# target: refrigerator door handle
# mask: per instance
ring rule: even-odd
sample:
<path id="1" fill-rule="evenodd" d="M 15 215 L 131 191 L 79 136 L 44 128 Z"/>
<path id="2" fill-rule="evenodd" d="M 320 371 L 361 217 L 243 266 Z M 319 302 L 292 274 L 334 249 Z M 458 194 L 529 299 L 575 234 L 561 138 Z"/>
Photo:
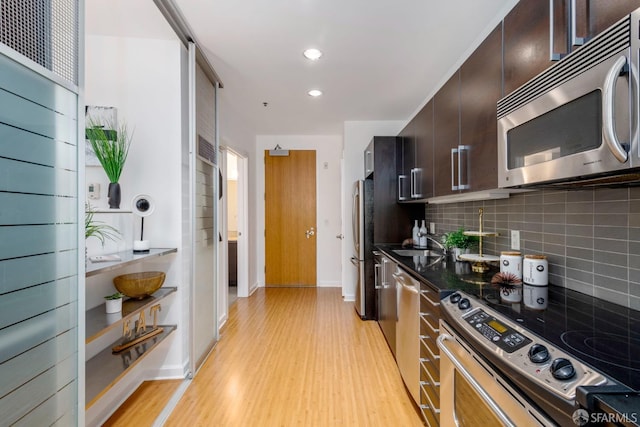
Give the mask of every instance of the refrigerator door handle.
<path id="1" fill-rule="evenodd" d="M 352 231 L 353 235 L 354 249 L 358 255 L 360 251 L 359 244 L 360 246 L 359 237 L 359 220 L 360 222 L 359 215 L 360 215 L 359 208 L 359 199 L 360 195 L 358 190 L 356 186 L 356 191 L 354 192 L 353 197 L 352 204 L 353 202 L 352 211 Z"/>

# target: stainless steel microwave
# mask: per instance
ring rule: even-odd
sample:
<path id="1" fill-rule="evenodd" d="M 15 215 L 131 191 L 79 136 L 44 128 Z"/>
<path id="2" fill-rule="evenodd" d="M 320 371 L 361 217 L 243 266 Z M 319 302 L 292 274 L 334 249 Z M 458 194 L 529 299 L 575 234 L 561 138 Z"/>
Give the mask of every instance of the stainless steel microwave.
<path id="1" fill-rule="evenodd" d="M 640 45 L 640 9 L 623 19 L 498 102 L 498 181 L 501 188 L 509 187 L 582 185 L 613 185 L 635 181 L 640 183 L 640 160 L 638 138 L 638 60 Z"/>

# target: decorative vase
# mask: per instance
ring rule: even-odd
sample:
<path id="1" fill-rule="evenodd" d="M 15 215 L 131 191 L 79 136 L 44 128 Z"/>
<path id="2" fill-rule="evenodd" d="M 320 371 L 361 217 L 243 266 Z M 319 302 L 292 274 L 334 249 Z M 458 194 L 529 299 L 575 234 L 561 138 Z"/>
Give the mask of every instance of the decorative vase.
<path id="1" fill-rule="evenodd" d="M 122 310 L 122 305 L 123 299 L 121 298 L 117 298 L 119 299 L 106 299 L 105 302 L 106 313 L 108 314 L 115 313 L 120 313 Z"/>
<path id="2" fill-rule="evenodd" d="M 114 209 L 119 209 L 121 200 L 121 191 L 119 183 L 109 183 L 108 190 L 108 200 L 109 208 Z"/>

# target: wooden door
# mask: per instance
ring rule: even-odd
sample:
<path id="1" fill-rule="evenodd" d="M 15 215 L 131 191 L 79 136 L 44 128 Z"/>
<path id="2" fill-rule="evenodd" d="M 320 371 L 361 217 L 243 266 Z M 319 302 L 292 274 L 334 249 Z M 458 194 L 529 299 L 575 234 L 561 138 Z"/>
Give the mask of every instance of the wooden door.
<path id="1" fill-rule="evenodd" d="M 266 259 L 265 286 L 316 286 L 316 277 L 316 152 L 312 150 L 290 150 L 288 156 L 270 156 L 269 151 L 265 149 L 265 245 Z"/>

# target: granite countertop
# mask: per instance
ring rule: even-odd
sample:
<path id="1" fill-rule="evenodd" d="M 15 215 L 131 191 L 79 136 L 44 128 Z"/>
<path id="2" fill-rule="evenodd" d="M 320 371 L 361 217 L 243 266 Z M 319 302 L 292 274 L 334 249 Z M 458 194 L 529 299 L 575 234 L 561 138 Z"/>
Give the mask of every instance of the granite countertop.
<path id="1" fill-rule="evenodd" d="M 563 349 L 569 351 L 558 331 L 594 328 L 591 333 L 597 335 L 601 333 L 624 338 L 623 354 L 637 354 L 640 344 L 640 312 L 561 287 L 549 285 L 549 309 L 544 311 L 522 309 L 521 304 L 499 304 L 492 307 Z M 461 290 L 473 295 L 490 294 L 493 288 L 490 284 L 492 276 L 499 271 L 499 264 L 493 263 L 489 271 L 481 274 L 472 272 L 468 262 L 454 262 L 450 256 L 434 257 L 418 257 L 397 255 L 393 250 L 402 249 L 401 245 L 381 244 L 376 247 L 411 275 L 423 283 L 438 291 L 442 299 L 457 290 Z M 640 425 L 640 362 L 631 361 L 632 367 L 618 368 L 610 365 L 617 361 L 615 353 L 611 350 L 605 358 L 606 362 L 598 361 L 598 357 L 591 359 L 580 354 L 572 354 L 593 366 L 618 383 L 613 393 L 606 386 L 594 391 L 590 400 L 591 410 L 597 410 L 601 412 L 628 415 L 624 425 L 636 426 Z M 582 396 L 583 405 L 587 404 L 586 398 Z"/>
<path id="2" fill-rule="evenodd" d="M 488 272 L 480 274 L 471 271 L 470 263 L 466 262 L 454 262 L 450 256 L 432 257 L 423 257 L 401 256 L 392 251 L 399 249 L 403 249 L 401 245 L 387 244 L 381 244 L 375 246 L 387 256 L 395 261 L 410 274 L 422 282 L 441 292 L 441 298 L 457 290 L 466 290 L 488 284 L 492 276 L 500 271 L 496 262 Z"/>

